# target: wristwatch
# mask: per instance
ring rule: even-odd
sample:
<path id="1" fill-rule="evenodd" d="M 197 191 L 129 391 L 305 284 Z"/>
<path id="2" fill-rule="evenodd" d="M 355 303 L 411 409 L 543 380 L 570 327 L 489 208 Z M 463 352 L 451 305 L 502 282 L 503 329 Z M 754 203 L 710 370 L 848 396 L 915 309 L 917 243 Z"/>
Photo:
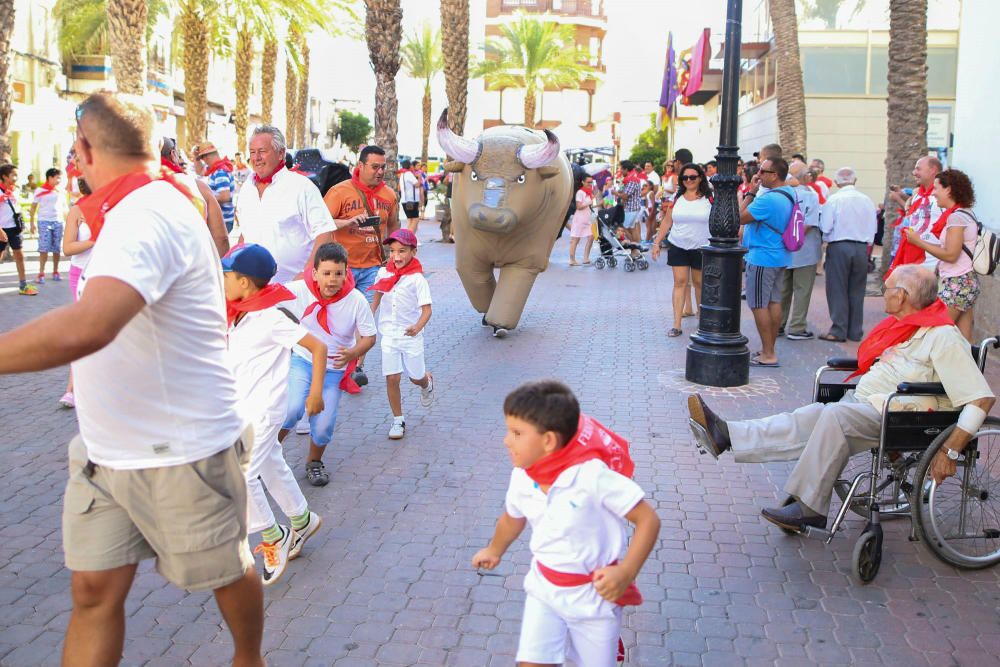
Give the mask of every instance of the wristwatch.
<path id="1" fill-rule="evenodd" d="M 944 449 L 947 457 L 951 460 L 956 461 L 959 459 L 960 453 L 958 450 L 952 449 L 946 446 Z"/>

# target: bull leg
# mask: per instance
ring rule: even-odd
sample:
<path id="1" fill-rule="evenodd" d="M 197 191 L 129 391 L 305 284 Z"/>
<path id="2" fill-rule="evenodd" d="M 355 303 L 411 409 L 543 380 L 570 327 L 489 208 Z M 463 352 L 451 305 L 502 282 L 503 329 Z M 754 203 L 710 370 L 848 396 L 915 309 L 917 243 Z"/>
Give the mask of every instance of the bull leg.
<path id="1" fill-rule="evenodd" d="M 457 261 L 457 271 L 469 299 L 475 310 L 480 313 L 486 313 L 493 299 L 497 284 L 494 276 L 492 264 L 467 260 L 463 261 Z M 461 256 L 456 252 L 457 258 Z"/>
<path id="2" fill-rule="evenodd" d="M 486 315 L 486 319 L 489 324 L 506 329 L 512 329 L 516 328 L 533 285 L 539 271 L 533 268 L 525 268 L 517 266 L 506 266 L 501 269 L 498 284 Z"/>

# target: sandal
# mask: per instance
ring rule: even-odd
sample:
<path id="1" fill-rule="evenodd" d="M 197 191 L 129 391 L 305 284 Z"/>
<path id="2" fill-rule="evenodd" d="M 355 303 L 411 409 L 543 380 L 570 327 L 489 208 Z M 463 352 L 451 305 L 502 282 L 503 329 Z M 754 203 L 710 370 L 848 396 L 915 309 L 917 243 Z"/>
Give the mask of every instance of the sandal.
<path id="1" fill-rule="evenodd" d="M 816 337 L 820 340 L 831 342 L 843 343 L 846 342 L 846 339 L 835 336 L 829 333 L 826 333 Z"/>
<path id="2" fill-rule="evenodd" d="M 669 337 L 677 337 L 682 335 L 682 329 L 672 328 L 668 330 L 667 335 Z"/>
<path id="3" fill-rule="evenodd" d="M 764 367 L 768 367 L 773 368 L 780 367 L 780 363 L 776 361 L 777 362 L 766 362 L 760 361 L 760 359 L 756 357 L 750 359 L 750 365 L 753 366 Z"/>

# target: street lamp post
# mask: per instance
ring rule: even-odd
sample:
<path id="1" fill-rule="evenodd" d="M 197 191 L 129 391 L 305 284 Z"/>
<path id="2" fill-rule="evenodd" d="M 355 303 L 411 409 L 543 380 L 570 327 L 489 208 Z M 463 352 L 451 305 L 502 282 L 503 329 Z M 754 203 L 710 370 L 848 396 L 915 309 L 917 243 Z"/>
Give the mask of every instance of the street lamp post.
<path id="1" fill-rule="evenodd" d="M 747 384 L 749 380 L 749 360 L 748 339 L 740 333 L 742 260 L 746 251 L 738 242 L 739 218 L 737 191 L 741 181 L 736 172 L 739 156 L 737 142 L 737 122 L 740 70 L 742 0 L 728 0 L 724 60 L 720 144 L 717 157 L 718 173 L 711 179 L 716 193 L 710 215 L 710 244 L 703 248 L 703 273 L 699 327 L 687 349 L 685 377 L 689 381 L 707 386 L 728 387 Z"/>

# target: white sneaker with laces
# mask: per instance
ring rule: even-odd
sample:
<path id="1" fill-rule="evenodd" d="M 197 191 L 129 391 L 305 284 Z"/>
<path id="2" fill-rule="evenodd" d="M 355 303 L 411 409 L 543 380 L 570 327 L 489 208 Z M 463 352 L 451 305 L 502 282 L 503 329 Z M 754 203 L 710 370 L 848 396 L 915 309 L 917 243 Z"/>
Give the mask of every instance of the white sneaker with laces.
<path id="1" fill-rule="evenodd" d="M 289 560 L 293 560 L 299 556 L 305 542 L 313 535 L 317 532 L 322 524 L 322 520 L 320 516 L 314 512 L 309 511 L 309 521 L 306 526 L 299 530 L 295 529 L 292 530 L 292 541 L 289 553 Z"/>
<path id="2" fill-rule="evenodd" d="M 255 548 L 254 553 L 262 553 L 264 558 L 264 564 L 262 568 L 262 582 L 265 587 L 272 585 L 280 579 L 289 561 L 289 552 L 293 538 L 293 533 L 290 528 L 279 526 L 283 533 L 281 539 L 272 543 L 262 542 Z"/>
<path id="3" fill-rule="evenodd" d="M 405 434 L 405 421 L 394 421 L 388 432 L 388 439 L 402 439 Z"/>
<path id="4" fill-rule="evenodd" d="M 421 387 L 420 391 L 421 393 L 421 404 L 425 407 L 430 407 L 433 402 L 433 396 L 434 386 L 433 377 L 429 372 L 427 375 L 428 383 L 426 387 Z"/>

